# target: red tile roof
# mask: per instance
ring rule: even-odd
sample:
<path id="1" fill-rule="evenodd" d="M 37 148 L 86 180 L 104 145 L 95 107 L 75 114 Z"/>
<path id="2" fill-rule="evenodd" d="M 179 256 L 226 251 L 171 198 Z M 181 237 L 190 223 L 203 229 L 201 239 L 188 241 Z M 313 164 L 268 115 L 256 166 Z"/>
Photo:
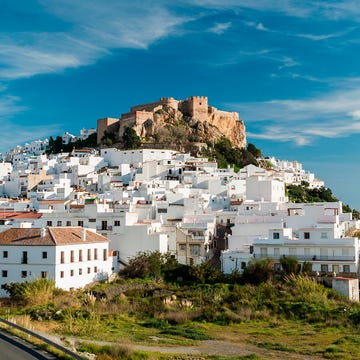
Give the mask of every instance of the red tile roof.
<path id="1" fill-rule="evenodd" d="M 19 246 L 17 245 L 28 246 L 51 246 L 62 245 L 83 244 L 104 242 L 108 242 L 107 238 L 90 230 L 83 229 L 86 231 L 86 236 L 85 240 L 82 240 L 82 232 L 83 228 L 79 227 L 47 227 L 44 236 L 41 236 L 41 228 L 12 228 L 0 233 L 0 245 L 12 245 Z"/>
<path id="2" fill-rule="evenodd" d="M 44 215 L 41 213 L 34 212 L 28 211 L 11 211 L 1 212 L 1 209 L 0 211 L 0 220 L 3 219 L 11 220 L 12 219 L 37 219 L 42 217 Z"/>
<path id="3" fill-rule="evenodd" d="M 53 199 L 55 200 L 44 200 L 38 201 L 39 205 L 44 204 L 51 204 L 62 203 L 66 203 L 70 201 L 71 200 L 61 200 L 55 199 L 57 200 Z"/>

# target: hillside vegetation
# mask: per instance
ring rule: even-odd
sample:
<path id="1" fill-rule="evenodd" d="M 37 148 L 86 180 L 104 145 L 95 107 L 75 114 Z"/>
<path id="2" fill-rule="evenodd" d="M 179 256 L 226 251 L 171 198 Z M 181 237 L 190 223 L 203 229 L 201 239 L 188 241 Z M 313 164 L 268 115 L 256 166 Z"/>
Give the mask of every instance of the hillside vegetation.
<path id="1" fill-rule="evenodd" d="M 1 315 L 15 319 L 18 323 L 25 320 L 32 328 L 54 332 L 61 337 L 78 337 L 78 349 L 97 353 L 97 359 L 189 359 L 186 354 L 175 356 L 135 350 L 139 344 L 157 347 L 165 346 L 197 346 L 200 342 L 215 340 L 252 349 L 251 357 L 203 355 L 200 359 L 271 359 L 270 354 L 278 353 L 277 358 L 301 359 L 301 355 L 330 359 L 360 359 L 358 327 L 360 323 L 360 305 L 349 301 L 331 289 L 325 287 L 304 273 L 298 274 L 290 272 L 290 266 L 285 273 L 273 273 L 270 259 L 251 263 L 242 276 L 236 273 L 226 277 L 206 263 L 192 268 L 179 265 L 174 259 L 155 253 L 141 254 L 130 263 L 117 281 L 111 284 L 99 284 L 79 291 L 67 292 L 55 289 L 49 280 L 43 279 L 21 285 L 9 285 L 10 300 L 1 304 Z M 93 341 L 110 341 L 113 345 L 101 346 Z"/>
<path id="2" fill-rule="evenodd" d="M 286 185 L 286 193 L 289 198 L 289 202 L 300 203 L 325 202 L 334 202 L 338 200 L 333 194 L 331 189 L 326 187 L 314 188 L 310 188 L 308 183 L 306 181 L 302 181 L 301 185 Z M 343 204 L 343 212 L 347 213 L 352 212 L 353 216 L 353 219 L 360 219 L 360 213 L 358 210 L 350 208 L 350 205 Z"/>

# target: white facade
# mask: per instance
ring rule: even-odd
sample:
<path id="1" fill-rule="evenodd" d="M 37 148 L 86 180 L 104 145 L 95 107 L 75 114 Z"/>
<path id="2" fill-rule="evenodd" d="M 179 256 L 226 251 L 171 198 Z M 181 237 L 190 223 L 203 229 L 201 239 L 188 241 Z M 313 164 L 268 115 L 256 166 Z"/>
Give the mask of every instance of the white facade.
<path id="1" fill-rule="evenodd" d="M 0 281 L 0 297 L 8 296 L 2 285 L 8 283 L 29 281 L 39 278 L 55 279 L 55 286 L 67 290 L 83 287 L 91 282 L 108 279 L 117 270 L 117 256 L 109 252 L 108 240 L 101 236 L 88 230 L 77 228 L 46 228 L 41 229 L 11 229 L 0 234 L 0 262 L 1 266 Z"/>

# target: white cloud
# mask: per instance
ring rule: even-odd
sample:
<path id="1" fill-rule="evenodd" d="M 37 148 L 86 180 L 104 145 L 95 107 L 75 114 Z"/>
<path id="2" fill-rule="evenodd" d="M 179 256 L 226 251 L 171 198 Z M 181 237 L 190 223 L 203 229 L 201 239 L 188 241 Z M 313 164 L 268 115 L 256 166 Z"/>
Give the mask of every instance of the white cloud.
<path id="1" fill-rule="evenodd" d="M 264 26 L 262 23 L 258 23 L 256 27 L 257 30 L 264 31 L 269 31 L 269 29 L 265 27 Z"/>
<path id="2" fill-rule="evenodd" d="M 14 33 L 0 36 L 0 79 L 14 79 L 49 73 L 60 72 L 65 69 L 92 64 L 102 57 L 108 55 L 113 49 L 122 48 L 145 49 L 158 40 L 175 34 L 177 26 L 189 21 L 192 17 L 184 17 L 172 14 L 169 10 L 160 3 L 144 7 L 142 2 L 135 0 L 130 3 L 112 0 L 102 1 L 91 0 L 83 1 L 57 0 L 56 2 L 48 0 L 42 0 L 41 3 L 50 14 L 64 21 L 64 31 L 34 33 L 36 32 Z"/>
<path id="3" fill-rule="evenodd" d="M 232 24 L 231 22 L 228 22 L 224 23 L 217 23 L 212 27 L 207 31 L 217 34 L 218 35 L 224 34 L 222 33 L 226 32 L 231 26 Z"/>
<path id="4" fill-rule="evenodd" d="M 292 141 L 301 146 L 314 141 L 319 137 L 328 138 L 332 138 L 347 137 L 356 134 L 360 134 L 360 112 L 359 108 L 360 88 L 357 78 L 353 83 L 358 85 L 352 88 L 345 87 L 341 90 L 337 90 L 324 95 L 302 100 L 273 100 L 262 102 L 227 104 L 227 108 L 232 108 L 240 112 L 241 118 L 244 118 L 248 124 L 260 129 L 258 132 L 253 131 L 248 133 L 249 137 L 264 139 L 283 141 Z M 350 80 L 347 85 L 351 84 Z"/>
<path id="5" fill-rule="evenodd" d="M 188 4 L 196 5 L 211 9 L 240 10 L 249 9 L 257 11 L 273 12 L 299 18 L 311 17 L 313 19 L 324 19 L 324 18 L 337 20 L 340 19 L 354 19 L 358 20 L 360 17 L 360 8 L 358 2 L 354 0 L 330 1 L 317 1 L 305 0 L 301 1 L 287 0 L 240 0 L 187 0 Z"/>
<path id="6" fill-rule="evenodd" d="M 9 119 L 25 111 L 26 107 L 21 104 L 21 100 L 19 97 L 8 95 L 4 96 L 0 97 L 0 116 L 1 130 L 3 134 L 11 134 L 8 136 L 3 136 L 0 145 L 0 151 L 5 151 L 17 145 L 23 144 L 25 140 L 30 141 L 48 137 L 54 133 L 58 133 L 62 126 L 58 125 L 39 126 L 33 125 L 33 122 L 29 121 L 29 125 L 24 126 Z"/>

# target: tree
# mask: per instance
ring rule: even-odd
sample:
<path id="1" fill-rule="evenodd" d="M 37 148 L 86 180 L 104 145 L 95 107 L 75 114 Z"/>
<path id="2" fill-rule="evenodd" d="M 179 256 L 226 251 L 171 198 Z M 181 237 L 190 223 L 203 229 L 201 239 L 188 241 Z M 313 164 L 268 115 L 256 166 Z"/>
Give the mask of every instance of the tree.
<path id="1" fill-rule="evenodd" d="M 125 127 L 124 134 L 123 132 L 122 139 L 124 149 L 135 149 L 140 147 L 141 145 L 141 140 L 134 129 L 130 127 Z"/>
<path id="2" fill-rule="evenodd" d="M 280 263 L 282 267 L 285 274 L 287 275 L 292 274 L 296 274 L 299 272 L 300 268 L 297 258 L 293 256 L 287 256 L 289 257 L 283 256 L 285 257 L 280 258 Z"/>
<path id="3" fill-rule="evenodd" d="M 122 270 L 120 274 L 126 277 L 131 278 L 146 278 L 172 280 L 177 277 L 178 270 L 181 267 L 177 260 L 169 253 L 163 254 L 157 251 L 149 253 L 142 252 L 130 260 L 128 265 Z"/>
<path id="4" fill-rule="evenodd" d="M 195 266 L 190 269 L 190 275 L 193 277 L 194 281 L 204 284 L 206 283 L 209 284 L 213 284 L 221 281 L 222 277 L 222 273 L 208 262 L 205 262 L 200 265 Z"/>
<path id="5" fill-rule="evenodd" d="M 247 151 L 251 153 L 255 158 L 258 158 L 262 157 L 262 153 L 261 150 L 251 143 L 250 142 L 247 146 Z"/>
<path id="6" fill-rule="evenodd" d="M 274 265 L 274 260 L 267 258 L 263 259 L 258 260 L 254 259 L 250 261 L 244 270 L 243 275 L 243 282 L 257 285 L 261 283 L 266 282 L 272 279 L 274 273 L 273 269 Z"/>

